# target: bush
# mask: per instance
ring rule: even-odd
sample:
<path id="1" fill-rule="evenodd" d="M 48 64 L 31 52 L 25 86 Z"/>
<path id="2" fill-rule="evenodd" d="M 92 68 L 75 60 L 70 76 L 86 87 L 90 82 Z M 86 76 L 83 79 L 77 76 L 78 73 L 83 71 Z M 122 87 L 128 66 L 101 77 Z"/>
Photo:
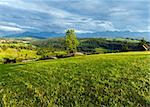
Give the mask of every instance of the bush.
<path id="1" fill-rule="evenodd" d="M 0 48 L 4 51 L 8 49 L 8 47 L 4 45 L 5 46 L 3 46 Z"/>
<path id="2" fill-rule="evenodd" d="M 4 64 L 16 63 L 16 61 L 17 63 L 16 58 L 11 59 L 9 58 L 4 58 L 3 61 Z"/>

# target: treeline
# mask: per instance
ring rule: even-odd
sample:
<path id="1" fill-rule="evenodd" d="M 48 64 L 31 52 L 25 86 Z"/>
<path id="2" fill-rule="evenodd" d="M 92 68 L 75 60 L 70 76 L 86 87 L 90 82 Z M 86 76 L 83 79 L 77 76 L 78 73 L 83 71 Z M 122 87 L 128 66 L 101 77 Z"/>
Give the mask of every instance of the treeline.
<path id="1" fill-rule="evenodd" d="M 48 49 L 52 51 L 64 51 L 66 49 L 65 44 L 65 39 L 63 38 L 49 38 L 51 39 L 40 40 L 32 41 L 31 44 L 38 47 L 39 48 L 48 50 L 46 49 Z"/>
<path id="2" fill-rule="evenodd" d="M 135 51 L 140 51 L 144 50 L 142 46 L 143 43 L 142 42 L 144 41 L 140 40 L 136 40 L 136 43 L 134 39 L 130 39 L 128 38 L 123 40 L 119 40 L 103 38 L 82 38 L 78 39 L 79 41 L 79 46 L 77 48 L 78 52 L 89 53 L 96 53 L 100 52 L 96 50 L 101 50 L 102 54 L 104 51 L 104 53 L 113 52 L 118 52 Z M 32 44 L 38 47 L 44 48 L 42 47 L 48 48 L 53 51 L 61 50 L 62 51 L 66 50 L 65 41 L 65 39 L 63 38 L 51 38 L 53 39 L 48 39 L 40 41 L 41 40 L 37 41 L 34 41 Z M 150 43 L 145 41 L 144 42 L 146 42 L 148 44 Z"/>
<path id="3" fill-rule="evenodd" d="M 88 38 L 84 39 L 81 39 L 80 41 L 80 45 L 78 46 L 78 50 L 82 52 L 96 52 L 96 50 L 94 49 L 102 47 L 103 48 L 108 50 L 105 52 L 118 52 L 122 51 L 120 52 L 129 51 L 142 51 L 143 49 L 141 44 L 140 46 L 140 41 L 138 42 L 132 42 L 130 41 L 129 43 L 128 39 L 122 40 L 123 41 L 115 40 L 108 40 L 104 38 Z"/>

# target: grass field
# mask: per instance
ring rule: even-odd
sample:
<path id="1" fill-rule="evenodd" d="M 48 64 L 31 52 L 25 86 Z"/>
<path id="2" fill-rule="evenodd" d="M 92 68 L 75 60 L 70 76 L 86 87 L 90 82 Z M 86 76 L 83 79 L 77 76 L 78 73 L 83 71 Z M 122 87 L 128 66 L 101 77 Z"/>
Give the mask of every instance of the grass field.
<path id="1" fill-rule="evenodd" d="M 21 60 L 26 59 L 35 59 L 40 57 L 35 53 L 38 52 L 34 50 L 20 49 L 20 50 L 13 48 L 7 48 L 7 50 L 1 50 L 0 48 L 0 62 L 1 62 L 3 58 L 17 58 L 17 60 L 23 59 Z"/>
<path id="2" fill-rule="evenodd" d="M 11 58 L 9 59 L 13 58 L 12 59 L 16 58 L 17 62 L 19 61 L 26 60 L 36 59 L 39 58 L 39 55 L 35 54 L 37 53 L 36 48 L 36 47 L 30 44 L 24 43 L 0 43 L 0 63 L 2 63 L 4 58 Z"/>
<path id="3" fill-rule="evenodd" d="M 14 64 L 0 65 L 0 106 L 7 107 L 41 107 L 62 106 L 67 107 L 71 106 L 80 107 L 98 107 L 102 106 L 115 107 L 128 106 L 132 107 L 137 106 L 150 106 L 150 68 L 149 70 L 150 62 L 150 52 L 128 52 L 130 53 L 107 54 L 97 55 L 81 56 L 63 59 L 42 61 L 23 63 Z"/>

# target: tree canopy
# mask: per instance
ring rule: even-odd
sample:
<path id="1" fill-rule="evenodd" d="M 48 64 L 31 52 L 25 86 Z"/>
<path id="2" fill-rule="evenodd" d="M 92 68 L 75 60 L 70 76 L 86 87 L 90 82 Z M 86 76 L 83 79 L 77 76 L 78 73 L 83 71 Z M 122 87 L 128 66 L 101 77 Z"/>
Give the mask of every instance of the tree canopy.
<path id="1" fill-rule="evenodd" d="M 67 30 L 65 38 L 66 46 L 66 50 L 67 48 L 68 53 L 75 53 L 77 51 L 77 47 L 79 44 L 79 43 L 76 36 L 75 31 L 76 30 L 70 29 L 68 30 Z"/>

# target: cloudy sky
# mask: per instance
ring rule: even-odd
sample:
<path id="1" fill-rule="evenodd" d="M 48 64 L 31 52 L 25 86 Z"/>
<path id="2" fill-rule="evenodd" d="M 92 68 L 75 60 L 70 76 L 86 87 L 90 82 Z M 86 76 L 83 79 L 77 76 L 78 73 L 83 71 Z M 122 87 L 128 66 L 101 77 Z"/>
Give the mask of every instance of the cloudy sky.
<path id="1" fill-rule="evenodd" d="M 150 12 L 149 8 L 150 6 L 150 0 L 0 0 L 0 33 L 7 32 L 24 32 L 28 31 L 37 32 L 46 32 L 44 31 L 52 32 L 64 32 L 65 30 L 69 28 L 73 28 L 77 30 L 78 32 L 83 33 L 87 32 L 110 31 L 140 31 L 138 32 L 150 31 L 150 16 L 149 18 Z"/>

